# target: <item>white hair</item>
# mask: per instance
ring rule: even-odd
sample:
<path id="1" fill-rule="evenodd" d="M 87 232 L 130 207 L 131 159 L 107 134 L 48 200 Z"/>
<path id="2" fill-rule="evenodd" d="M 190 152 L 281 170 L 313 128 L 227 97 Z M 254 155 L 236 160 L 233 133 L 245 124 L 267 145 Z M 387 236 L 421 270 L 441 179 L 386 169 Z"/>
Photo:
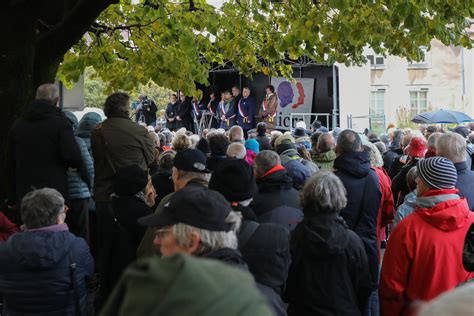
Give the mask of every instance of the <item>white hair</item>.
<path id="1" fill-rule="evenodd" d="M 460 135 L 456 133 L 451 133 L 447 134 L 442 134 L 436 142 L 437 155 L 446 158 L 450 160 L 454 163 L 462 162 L 466 160 L 466 140 Z"/>
<path id="2" fill-rule="evenodd" d="M 442 294 L 430 302 L 422 305 L 417 316 L 449 316 L 468 315 L 472 315 L 473 311 L 473 305 L 472 300 L 474 296 L 474 282 L 470 282 L 446 293 Z"/>
<path id="3" fill-rule="evenodd" d="M 320 171 L 307 180 L 307 181 L 301 194 L 301 204 L 304 209 L 311 209 L 317 212 L 338 212 L 347 206 L 346 190 L 340 179 L 331 172 L 325 171 Z"/>
<path id="4" fill-rule="evenodd" d="M 224 248 L 238 249 L 238 245 L 237 232 L 240 228 L 242 218 L 240 213 L 231 211 L 227 217 L 225 222 L 231 225 L 231 229 L 228 231 L 210 231 L 182 223 L 178 223 L 172 227 L 172 231 L 176 239 L 177 243 L 180 247 L 190 247 L 190 240 L 189 236 L 193 233 L 199 234 L 200 238 L 200 245 L 195 254 L 198 256 Z"/>
<path id="5" fill-rule="evenodd" d="M 227 157 L 231 158 L 244 159 L 246 156 L 246 150 L 245 146 L 241 143 L 231 143 L 227 149 L 226 154 Z"/>

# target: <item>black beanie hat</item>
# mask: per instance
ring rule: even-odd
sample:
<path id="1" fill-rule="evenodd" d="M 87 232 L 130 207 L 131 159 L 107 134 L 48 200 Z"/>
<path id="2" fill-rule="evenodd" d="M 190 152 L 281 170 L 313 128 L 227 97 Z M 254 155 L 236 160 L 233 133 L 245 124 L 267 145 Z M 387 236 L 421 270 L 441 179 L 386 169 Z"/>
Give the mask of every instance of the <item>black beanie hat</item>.
<path id="1" fill-rule="evenodd" d="M 209 183 L 209 188 L 220 193 L 230 202 L 238 202 L 247 200 L 253 197 L 258 192 L 252 167 L 243 159 L 234 159 L 230 158 L 222 160 L 218 165 L 216 169 L 214 170 Z"/>
<path id="2" fill-rule="evenodd" d="M 132 196 L 143 190 L 146 186 L 148 182 L 148 176 L 147 172 L 143 170 L 137 165 L 131 165 L 119 169 L 115 175 L 113 183 L 114 193 L 120 196 Z"/>

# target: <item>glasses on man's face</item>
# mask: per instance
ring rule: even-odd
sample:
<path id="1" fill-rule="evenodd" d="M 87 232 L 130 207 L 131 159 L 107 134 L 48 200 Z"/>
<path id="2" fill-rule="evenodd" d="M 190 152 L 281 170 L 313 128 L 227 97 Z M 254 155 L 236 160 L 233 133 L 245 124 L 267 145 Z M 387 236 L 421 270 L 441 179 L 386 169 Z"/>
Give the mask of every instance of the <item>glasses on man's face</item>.
<path id="1" fill-rule="evenodd" d="M 172 227 L 168 227 L 168 228 L 157 229 L 155 232 L 155 236 L 160 239 L 162 239 L 165 235 L 166 233 L 171 231 L 172 229 Z"/>

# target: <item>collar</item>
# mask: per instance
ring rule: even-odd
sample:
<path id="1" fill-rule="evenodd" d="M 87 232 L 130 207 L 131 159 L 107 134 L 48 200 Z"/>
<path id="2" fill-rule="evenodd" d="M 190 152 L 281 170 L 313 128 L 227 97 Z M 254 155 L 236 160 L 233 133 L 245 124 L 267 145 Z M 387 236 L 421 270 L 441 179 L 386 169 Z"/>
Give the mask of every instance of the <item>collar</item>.
<path id="1" fill-rule="evenodd" d="M 49 231 L 56 232 L 67 231 L 69 230 L 67 224 L 65 223 L 61 224 L 57 224 L 39 228 L 32 229 L 28 229 L 26 230 L 30 232 L 43 231 Z"/>
<path id="2" fill-rule="evenodd" d="M 465 170 L 466 168 L 467 170 L 467 165 L 465 161 L 461 161 L 463 162 L 454 163 L 454 165 L 458 173 Z"/>
<path id="3" fill-rule="evenodd" d="M 281 170 L 285 170 L 285 168 L 281 165 L 277 165 L 275 166 L 265 173 L 261 178 L 263 178 L 273 173 Z"/>

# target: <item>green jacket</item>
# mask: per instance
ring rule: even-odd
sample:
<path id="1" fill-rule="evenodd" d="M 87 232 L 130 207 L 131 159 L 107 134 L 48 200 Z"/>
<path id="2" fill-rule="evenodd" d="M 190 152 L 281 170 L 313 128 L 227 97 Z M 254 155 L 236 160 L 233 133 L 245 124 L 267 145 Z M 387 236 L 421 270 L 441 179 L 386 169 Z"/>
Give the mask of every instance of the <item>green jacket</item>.
<path id="1" fill-rule="evenodd" d="M 333 171 L 333 167 L 334 161 L 336 158 L 336 153 L 332 150 L 329 151 L 324 153 L 319 154 L 317 153 L 312 153 L 312 159 L 315 164 L 322 170 L 329 171 Z"/>
<path id="2" fill-rule="evenodd" d="M 174 316 L 214 316 L 218 315 L 235 316 L 245 315 L 254 316 L 271 316 L 272 314 L 264 299 L 258 290 L 252 277 L 249 273 L 227 265 L 216 260 L 192 257 L 184 254 L 177 254 L 167 258 L 160 258 L 156 257 L 140 260 L 129 266 L 106 303 L 100 315 L 105 316 L 118 316 L 122 315 L 147 316 L 161 315 Z"/>
<path id="3" fill-rule="evenodd" d="M 91 146 L 93 154 L 95 171 L 94 198 L 97 201 L 109 201 L 113 190 L 112 180 L 116 171 L 122 167 L 135 164 L 146 170 L 154 161 L 156 157 L 156 152 L 154 142 L 148 135 L 147 129 L 134 122 L 127 117 L 108 117 L 102 124 L 98 124 L 91 134 Z"/>

